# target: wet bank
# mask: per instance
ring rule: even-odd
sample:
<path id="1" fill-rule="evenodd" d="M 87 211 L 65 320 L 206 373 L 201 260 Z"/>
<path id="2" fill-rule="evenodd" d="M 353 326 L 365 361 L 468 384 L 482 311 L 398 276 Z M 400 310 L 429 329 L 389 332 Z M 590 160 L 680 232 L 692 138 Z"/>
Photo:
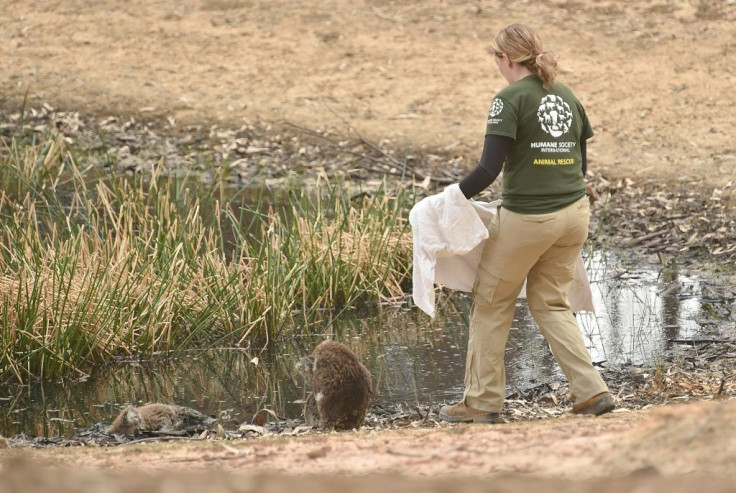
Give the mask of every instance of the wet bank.
<path id="1" fill-rule="evenodd" d="M 426 420 L 435 415 L 440 405 L 457 399 L 462 393 L 470 297 L 456 292 L 441 291 L 438 317 L 433 321 L 408 302 L 362 310 L 334 323 L 323 333 L 299 337 L 286 337 L 263 349 L 222 348 L 186 351 L 175 356 L 162 354 L 147 361 L 124 361 L 94 369 L 80 381 L 61 384 L 50 382 L 0 388 L 0 436 L 15 437 L 19 443 L 41 437 L 49 444 L 86 435 L 102 441 L 102 433 L 125 403 L 169 402 L 192 407 L 215 417 L 224 429 L 235 433 L 242 423 L 261 423 L 280 433 L 303 424 L 301 414 L 304 384 L 293 365 L 326 337 L 333 337 L 349 345 L 370 370 L 377 391 L 365 426 L 393 426 Z M 597 253 L 587 260 L 596 314 L 578 313 L 579 323 L 594 360 L 617 397 L 619 407 L 634 409 L 667 399 L 734 394 L 736 387 L 728 376 L 736 361 L 736 320 L 734 287 L 721 284 L 700 274 L 674 273 L 645 261 L 634 263 L 617 255 Z M 566 381 L 521 299 L 507 346 L 507 420 L 560 416 L 569 406 Z M 667 385 L 674 386 L 674 393 L 660 393 Z"/>
<path id="2" fill-rule="evenodd" d="M 441 315 L 433 322 L 406 303 L 369 308 L 325 324 L 325 330 L 312 336 L 282 339 L 264 348 L 224 348 L 159 355 L 146 361 L 119 361 L 62 383 L 47 382 L 0 389 L 0 434 L 22 441 L 39 437 L 50 439 L 73 437 L 111 421 L 124 403 L 175 402 L 217 417 L 227 430 L 261 415 L 279 431 L 298 425 L 303 384 L 293 370 L 293 364 L 325 337 L 335 337 L 349 344 L 371 370 L 377 390 L 368 427 L 429 420 L 441 403 L 459 398 L 462 389 L 470 298 L 454 293 L 443 293 Z M 595 177 L 604 198 L 595 215 L 591 236 L 596 252 L 586 258 L 597 310 L 596 314 L 579 314 L 580 323 L 594 359 L 616 390 L 620 405 L 633 407 L 647 405 L 646 391 L 673 384 L 676 396 L 690 385 L 692 395 L 728 395 L 734 385 L 724 377 L 733 355 L 735 286 L 727 270 L 736 246 L 732 215 L 713 190 L 708 197 L 694 190 L 655 191 L 626 180 L 614 183 Z M 107 156 L 107 164 L 120 172 L 143 173 L 160 164 L 171 175 L 195 170 L 203 181 L 221 179 L 225 169 L 232 186 L 238 189 L 262 180 L 274 186 L 314 177 L 323 170 L 376 184 L 384 177 L 428 179 L 425 194 L 462 176 L 457 158 L 447 167 L 439 156 L 401 156 L 395 151 L 364 141 L 340 140 L 325 134 L 273 134 L 251 126 L 233 129 L 195 127 L 169 135 L 165 123 L 110 119 L 91 121 L 77 114 L 60 114 L 44 108 L 18 116 L 10 115 L 0 128 L 8 136 L 20 130 L 30 140 L 54 127 L 78 149 Z M 508 419 L 530 419 L 561 414 L 566 404 L 566 384 L 521 300 L 508 346 Z M 670 369 L 683 378 L 667 377 Z"/>

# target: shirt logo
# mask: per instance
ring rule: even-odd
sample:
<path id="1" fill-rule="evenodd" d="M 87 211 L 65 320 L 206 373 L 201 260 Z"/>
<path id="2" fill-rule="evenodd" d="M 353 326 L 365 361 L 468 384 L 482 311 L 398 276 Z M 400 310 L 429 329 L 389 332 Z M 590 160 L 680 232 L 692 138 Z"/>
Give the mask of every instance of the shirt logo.
<path id="1" fill-rule="evenodd" d="M 489 113 L 489 117 L 494 117 L 498 115 L 502 112 L 503 108 L 503 101 L 497 98 L 494 98 Z"/>
<path id="2" fill-rule="evenodd" d="M 573 114 L 569 106 L 561 97 L 550 94 L 542 98 L 537 112 L 538 120 L 543 131 L 555 137 L 559 137 L 569 131 L 571 127 L 573 118 Z"/>

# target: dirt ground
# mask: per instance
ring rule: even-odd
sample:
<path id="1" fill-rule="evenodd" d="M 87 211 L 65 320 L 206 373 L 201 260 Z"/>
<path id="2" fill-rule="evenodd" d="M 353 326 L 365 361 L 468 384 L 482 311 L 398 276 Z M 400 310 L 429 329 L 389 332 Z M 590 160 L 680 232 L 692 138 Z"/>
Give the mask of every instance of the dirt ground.
<path id="1" fill-rule="evenodd" d="M 589 146 L 591 168 L 640 183 L 649 179 L 718 187 L 732 194 L 736 154 L 731 132 L 736 124 L 733 63 L 729 63 L 736 49 L 736 4 L 731 0 L 658 0 L 582 2 L 571 0 L 517 1 L 381 0 L 304 2 L 283 0 L 88 1 L 2 0 L 0 6 L 0 97 L 4 106 L 18 107 L 27 91 L 30 104 L 46 103 L 60 109 L 92 114 L 126 114 L 172 118 L 179 124 L 208 121 L 237 126 L 245 120 L 275 126 L 286 120 L 311 129 L 333 129 L 348 135 L 353 131 L 372 141 L 389 141 L 394 147 L 415 152 L 447 151 L 473 162 L 479 158 L 488 107 L 494 93 L 506 85 L 488 52 L 489 42 L 504 25 L 518 21 L 533 25 L 560 60 L 560 79 L 571 85 L 587 110 L 597 134 Z"/>
<path id="2" fill-rule="evenodd" d="M 494 33 L 510 22 L 525 22 L 535 27 L 560 59 L 560 79 L 572 86 L 591 118 L 596 134 L 589 147 L 591 170 L 645 186 L 648 181 L 700 188 L 716 199 L 733 196 L 736 161 L 734 96 L 736 37 L 736 2 L 729 0 L 570 1 L 328 0 L 312 2 L 281 0 L 97 0 L 0 0 L 0 104 L 7 109 L 43 105 L 87 115 L 126 115 L 167 120 L 173 126 L 204 122 L 237 127 L 245 122 L 282 132 L 282 123 L 369 139 L 411 153 L 433 153 L 454 157 L 468 169 L 479 156 L 488 106 L 494 93 L 506 85 L 487 51 Z M 375 433 L 363 432 L 200 445 L 158 444 L 99 450 L 71 449 L 32 452 L 31 458 L 54 465 L 71 466 L 114 472 L 122 470 L 221 470 L 246 473 L 285 472 L 296 476 L 328 473 L 495 477 L 497 486 L 514 483 L 507 475 L 537 478 L 556 479 L 545 487 L 551 491 L 606 491 L 599 480 L 623 477 L 656 491 L 695 491 L 695 481 L 673 479 L 681 476 L 716 483 L 719 476 L 736 479 L 735 401 L 694 403 L 618 413 L 597 419 L 564 418 L 499 426 L 457 426 Z M 5 474 L 24 469 L 5 461 Z M 0 458 L 12 456 L 14 451 L 0 451 Z M 433 487 L 444 492 L 444 482 Z"/>
<path id="3" fill-rule="evenodd" d="M 383 483 L 385 491 L 540 491 L 561 492 L 584 491 L 634 491 L 661 492 L 733 491 L 736 450 L 736 398 L 723 401 L 701 401 L 630 411 L 625 409 L 597 418 L 568 415 L 547 420 L 520 422 L 501 425 L 450 425 L 389 431 L 360 431 L 286 437 L 276 436 L 230 441 L 143 443 L 101 449 L 82 447 L 1 451 L 0 475 L 12 489 L 3 491 L 46 492 L 51 485 L 67 485 L 70 491 L 285 491 L 296 487 L 308 491 L 364 491 Z M 48 473 L 38 474 L 38 466 Z M 102 482 L 109 489 L 98 489 Z"/>

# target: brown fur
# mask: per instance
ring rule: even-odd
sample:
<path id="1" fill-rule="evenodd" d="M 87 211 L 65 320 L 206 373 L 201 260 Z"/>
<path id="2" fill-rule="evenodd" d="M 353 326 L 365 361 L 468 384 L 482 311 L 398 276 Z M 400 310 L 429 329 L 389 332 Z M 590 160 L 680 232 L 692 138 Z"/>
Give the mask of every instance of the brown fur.
<path id="1" fill-rule="evenodd" d="M 346 345 L 334 341 L 324 341 L 315 350 L 312 355 L 304 357 L 297 363 L 296 368 L 307 380 L 312 382 L 312 391 L 307 398 L 304 412 L 306 424 L 326 429 L 356 429 L 362 426 L 373 393 L 370 373 Z"/>
<path id="2" fill-rule="evenodd" d="M 109 428 L 108 433 L 131 435 L 143 432 L 153 432 L 172 433 L 186 431 L 192 432 L 205 429 L 215 421 L 215 419 L 204 415 L 193 409 L 181 406 L 157 403 L 138 407 L 128 405 L 122 410 Z"/>

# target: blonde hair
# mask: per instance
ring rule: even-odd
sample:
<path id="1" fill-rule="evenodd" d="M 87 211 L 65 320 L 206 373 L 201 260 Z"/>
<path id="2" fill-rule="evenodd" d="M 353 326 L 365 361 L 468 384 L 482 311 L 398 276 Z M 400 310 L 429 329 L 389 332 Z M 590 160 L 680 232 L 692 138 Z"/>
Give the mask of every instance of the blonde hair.
<path id="1" fill-rule="evenodd" d="M 540 78 L 546 90 L 550 90 L 554 82 L 557 71 L 557 60 L 553 53 L 543 50 L 541 39 L 533 29 L 523 24 L 511 24 L 499 32 L 492 44 L 493 48 L 496 52 L 506 54 L 510 61 L 523 65 Z"/>

